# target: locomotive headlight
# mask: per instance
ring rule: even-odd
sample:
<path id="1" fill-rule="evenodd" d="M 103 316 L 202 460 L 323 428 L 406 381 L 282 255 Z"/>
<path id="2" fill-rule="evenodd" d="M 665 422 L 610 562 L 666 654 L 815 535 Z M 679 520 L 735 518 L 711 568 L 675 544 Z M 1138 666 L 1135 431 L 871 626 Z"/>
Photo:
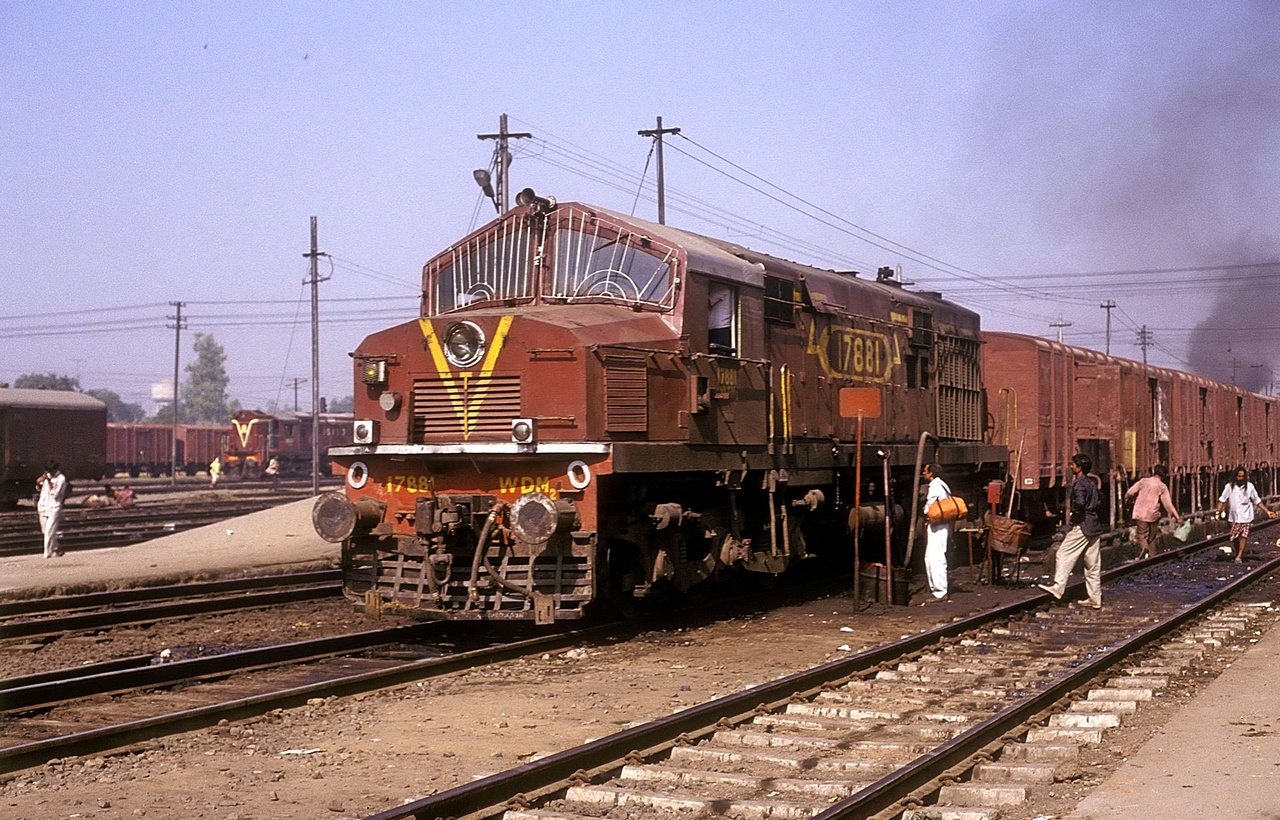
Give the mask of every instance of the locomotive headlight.
<path id="1" fill-rule="evenodd" d="M 374 385 L 385 384 L 387 381 L 387 362 L 384 360 L 374 360 L 364 360 L 360 365 L 360 378 L 362 382 L 367 385 Z"/>
<path id="2" fill-rule="evenodd" d="M 566 500 L 553 500 L 544 493 L 534 492 L 524 494 L 511 505 L 508 514 L 509 523 L 519 539 L 526 543 L 538 544 L 547 542 L 555 533 L 570 531 L 578 525 L 578 515 L 572 501 Z"/>
<path id="3" fill-rule="evenodd" d="M 534 443 L 536 429 L 534 419 L 530 418 L 517 418 L 511 420 L 511 437 L 513 442 L 519 445 L 529 445 Z"/>
<path id="4" fill-rule="evenodd" d="M 393 391 L 385 391 L 379 395 L 378 404 L 386 413 L 390 414 L 400 407 L 402 400 L 401 394 Z"/>
<path id="5" fill-rule="evenodd" d="M 353 424 L 353 442 L 356 444 L 376 444 L 378 440 L 379 423 L 375 420 L 369 419 L 356 419 Z"/>
<path id="6" fill-rule="evenodd" d="M 444 352 L 448 361 L 456 367 L 465 368 L 473 366 L 483 358 L 485 351 L 485 336 L 480 327 L 471 321 L 453 323 L 447 327 L 443 337 Z"/>

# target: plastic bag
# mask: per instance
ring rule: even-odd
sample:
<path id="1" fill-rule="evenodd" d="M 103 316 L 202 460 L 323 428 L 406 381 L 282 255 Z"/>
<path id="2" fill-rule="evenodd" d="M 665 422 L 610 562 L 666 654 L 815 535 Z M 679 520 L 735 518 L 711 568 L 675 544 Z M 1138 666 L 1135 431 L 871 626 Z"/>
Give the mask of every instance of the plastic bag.
<path id="1" fill-rule="evenodd" d="M 1186 542 L 1190 535 L 1192 527 L 1192 522 L 1189 520 L 1185 520 L 1174 530 L 1173 535 L 1180 542 Z"/>

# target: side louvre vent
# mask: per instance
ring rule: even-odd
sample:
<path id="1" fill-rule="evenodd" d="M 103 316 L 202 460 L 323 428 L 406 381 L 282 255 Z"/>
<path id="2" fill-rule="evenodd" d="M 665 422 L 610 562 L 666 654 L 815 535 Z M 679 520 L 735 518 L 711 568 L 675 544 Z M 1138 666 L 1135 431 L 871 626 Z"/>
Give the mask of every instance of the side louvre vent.
<path id="1" fill-rule="evenodd" d="M 623 357 L 609 356 L 604 359 L 605 391 L 605 431 L 611 433 L 647 433 L 647 419 L 648 401 L 646 357 Z"/>

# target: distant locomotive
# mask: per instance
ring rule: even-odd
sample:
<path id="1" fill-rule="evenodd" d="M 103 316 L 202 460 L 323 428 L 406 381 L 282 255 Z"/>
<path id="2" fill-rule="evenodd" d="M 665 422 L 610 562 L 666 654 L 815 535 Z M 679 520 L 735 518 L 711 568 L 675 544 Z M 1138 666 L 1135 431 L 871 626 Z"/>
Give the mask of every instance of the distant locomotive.
<path id="1" fill-rule="evenodd" d="M 849 560 L 855 497 L 868 560 L 884 560 L 886 518 L 895 564 L 907 558 L 910 539 L 902 510 L 913 508 L 920 460 L 940 462 L 954 491 L 977 500 L 980 487 L 1007 472 L 1007 447 L 985 443 L 979 316 L 934 294 L 906 291 L 885 269 L 873 279 L 790 263 L 739 246 L 580 203 L 556 204 L 525 191 L 518 206 L 427 262 L 420 318 L 368 336 L 353 353 L 356 366 L 354 444 L 329 450 L 346 488 L 318 499 L 313 516 L 320 535 L 341 544 L 345 595 L 357 605 L 429 618 L 554 620 L 582 617 L 594 601 L 624 612 L 662 590 L 689 592 L 716 578 L 743 573 L 779 574 L 816 551 Z M 861 405 L 871 394 L 883 412 Z"/>
<path id="2" fill-rule="evenodd" d="M 231 429 L 223 444 L 222 465 L 224 470 L 242 475 L 258 476 L 274 457 L 279 460 L 282 475 L 309 475 L 311 471 L 312 447 L 312 414 L 292 413 L 267 414 L 260 411 L 243 410 L 233 414 Z M 328 448 L 352 442 L 352 414 L 320 413 L 319 418 L 319 451 L 321 455 L 320 473 L 329 474 Z"/>
<path id="3" fill-rule="evenodd" d="M 1263 494 L 1276 491 L 1277 425 L 1280 414 L 1280 398 L 1261 395 L 1208 379 L 1030 336 L 984 331 L 983 369 L 994 442 L 1012 449 L 1017 472 L 1018 504 L 1026 521 L 1061 520 L 1063 498 L 1071 481 L 1068 461 L 1076 451 L 1088 454 L 1105 487 L 1104 500 L 1113 526 L 1122 522 L 1123 490 L 1158 462 L 1169 467 L 1174 500 L 1183 511 L 1211 509 L 1228 477 L 1238 465 L 1248 468 Z"/>
<path id="4" fill-rule="evenodd" d="M 45 471 L 48 460 L 56 460 L 69 480 L 100 480 L 104 474 L 105 452 L 106 404 L 91 396 L 71 391 L 0 388 L 0 505 L 11 506 L 19 499 L 32 497 L 36 489 L 35 481 Z"/>

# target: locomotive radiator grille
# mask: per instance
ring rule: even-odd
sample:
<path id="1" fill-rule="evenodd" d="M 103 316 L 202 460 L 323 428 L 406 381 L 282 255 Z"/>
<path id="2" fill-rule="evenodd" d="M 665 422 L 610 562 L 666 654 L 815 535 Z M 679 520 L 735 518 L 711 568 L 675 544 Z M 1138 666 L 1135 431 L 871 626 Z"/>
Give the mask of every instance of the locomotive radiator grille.
<path id="1" fill-rule="evenodd" d="M 466 440 L 475 435 L 498 435 L 505 439 L 510 436 L 511 419 L 521 416 L 521 384 L 519 374 L 479 376 L 463 373 L 448 379 L 429 377 L 414 379 L 412 409 L 413 417 L 413 443 L 423 443 L 430 436 L 449 436 Z"/>
<path id="2" fill-rule="evenodd" d="M 982 429 L 981 408 L 981 387 L 978 346 L 976 341 L 940 336 L 937 343 L 938 411 L 939 436 L 944 439 L 976 441 L 981 440 Z"/>

